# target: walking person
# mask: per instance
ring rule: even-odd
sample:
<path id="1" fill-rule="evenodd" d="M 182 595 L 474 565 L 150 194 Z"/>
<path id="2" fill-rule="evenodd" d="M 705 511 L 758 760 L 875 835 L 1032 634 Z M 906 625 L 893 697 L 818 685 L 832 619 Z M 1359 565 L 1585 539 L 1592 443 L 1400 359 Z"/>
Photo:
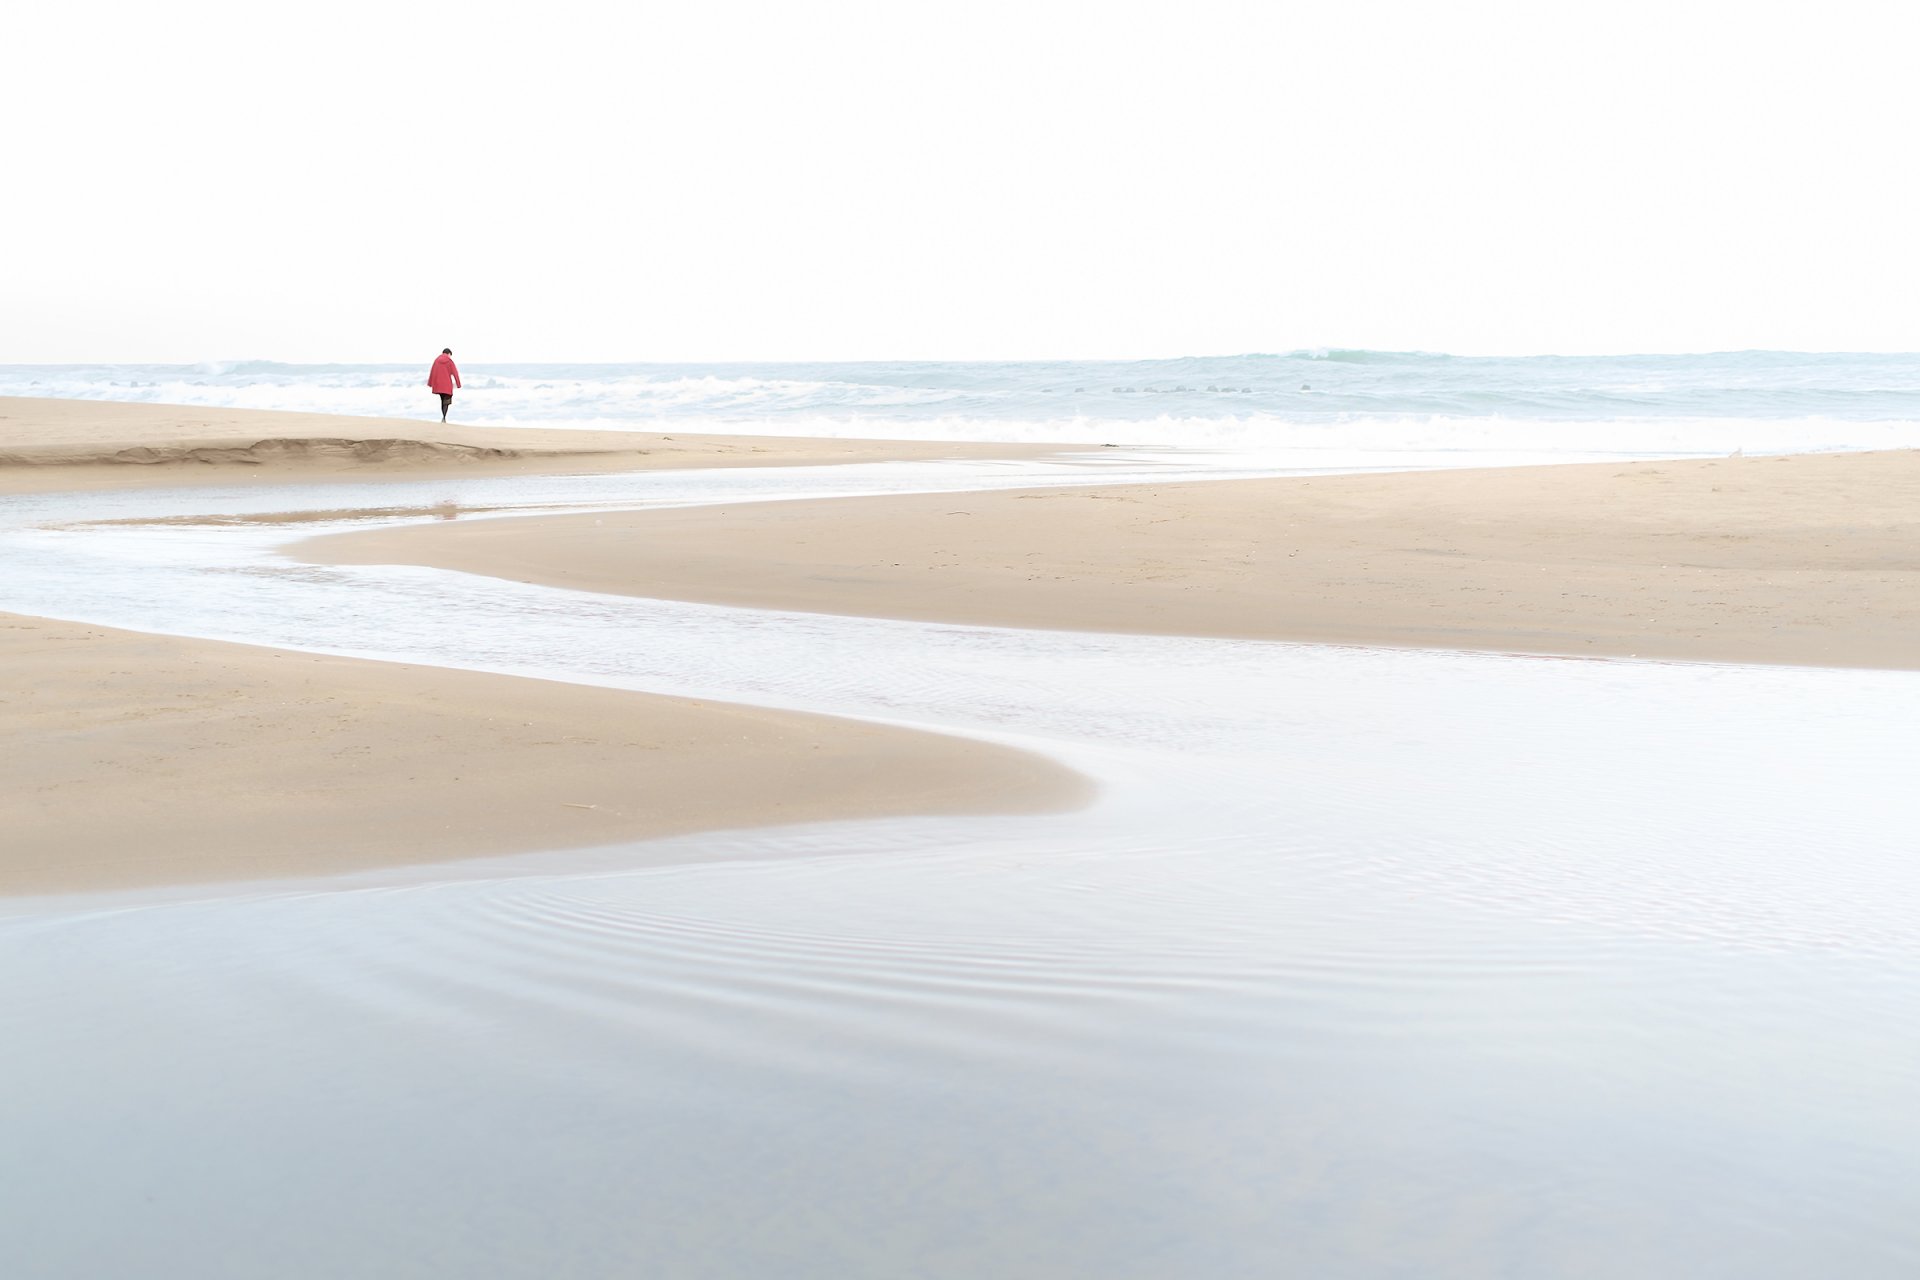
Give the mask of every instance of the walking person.
<path id="1" fill-rule="evenodd" d="M 461 379 L 450 348 L 445 348 L 433 363 L 428 380 L 429 388 L 440 397 L 442 412 L 442 423 L 446 422 L 452 401 L 454 389 L 461 387 Z"/>

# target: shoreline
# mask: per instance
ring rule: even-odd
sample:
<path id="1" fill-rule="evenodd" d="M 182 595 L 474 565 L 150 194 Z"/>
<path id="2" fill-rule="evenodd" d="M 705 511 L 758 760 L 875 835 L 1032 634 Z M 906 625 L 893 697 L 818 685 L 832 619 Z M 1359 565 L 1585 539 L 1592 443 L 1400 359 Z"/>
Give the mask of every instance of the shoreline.
<path id="1" fill-rule="evenodd" d="M 321 562 L 422 564 L 573 588 L 731 605 L 953 623 L 1502 652 L 1920 669 L 1920 452 L 1895 452 L 1216 481 L 788 501 L 581 515 L 463 519 L 309 539 L 287 553 Z M 14 852 L 0 859 L 0 895 L 316 874 L 592 845 L 671 834 L 866 816 L 1061 810 L 1081 801 L 1089 784 L 1051 760 L 962 738 L 727 704 L 154 635 L 0 614 L 0 651 L 22 692 L 0 694 L 9 783 L 0 809 Z M 1068 449 L 1040 446 L 422 429 L 419 422 L 0 398 L 0 494 L 147 484 L 264 483 L 927 458 L 1046 457 Z M 791 785 L 743 793 L 745 775 L 785 777 Z M 37 437 L 18 428 L 22 410 L 42 415 Z"/>
<path id="2" fill-rule="evenodd" d="M 966 738 L 740 705 L 173 637 L 0 613 L 0 657 L 14 678 L 0 694 L 0 750 L 7 762 L 0 798 L 0 896 L 314 875 L 585 846 L 696 832 L 863 817 L 1051 811 L 1081 803 L 1090 784 L 1052 760 Z M 1057 446 L 469 428 L 405 420 L 95 401 L 0 397 L 0 496 L 150 487 L 412 480 L 481 474 L 552 474 L 933 459 L 1054 456 Z"/>
<path id="3" fill-rule="evenodd" d="M 0 695 L 0 758 L 8 761 L 0 801 L 0 897 L 310 876 L 603 845 L 670 835 L 858 818 L 1055 812 L 1084 803 L 1092 785 L 1072 770 L 1037 755 L 972 739 L 813 714 L 532 679 L 166 636 L 0 613 L 0 660 L 14 678 Z"/>
<path id="4" fill-rule="evenodd" d="M 865 462 L 1050 457 L 1075 448 L 1056 444 L 986 443 L 480 427 L 406 419 L 117 402 L 0 397 L 0 495 L 131 487 L 441 478 L 480 474 L 587 474 L 657 469 L 823 465 Z"/>
<path id="5" fill-rule="evenodd" d="M 1886 452 L 1188 482 L 1143 485 L 827 499 L 636 512 L 503 518 L 327 535 L 288 550 L 311 562 L 417 564 L 569 588 L 715 604 L 984 626 L 1174 634 L 1362 646 L 1920 670 L 1920 451 Z"/>

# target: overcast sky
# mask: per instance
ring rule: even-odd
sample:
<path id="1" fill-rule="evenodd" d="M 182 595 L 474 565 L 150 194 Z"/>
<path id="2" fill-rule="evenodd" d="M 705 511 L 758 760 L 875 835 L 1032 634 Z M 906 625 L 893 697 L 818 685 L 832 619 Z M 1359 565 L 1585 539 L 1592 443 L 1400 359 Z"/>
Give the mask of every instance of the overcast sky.
<path id="1" fill-rule="evenodd" d="M 1331 346 L 1513 353 L 1731 349 L 1920 349 L 1914 6 L 1893 4 L 1329 3 L 622 4 L 84 4 L 11 9 L 0 95 L 0 361 L 408 360 L 450 344 L 468 360 L 1027 358 L 1218 354 Z"/>

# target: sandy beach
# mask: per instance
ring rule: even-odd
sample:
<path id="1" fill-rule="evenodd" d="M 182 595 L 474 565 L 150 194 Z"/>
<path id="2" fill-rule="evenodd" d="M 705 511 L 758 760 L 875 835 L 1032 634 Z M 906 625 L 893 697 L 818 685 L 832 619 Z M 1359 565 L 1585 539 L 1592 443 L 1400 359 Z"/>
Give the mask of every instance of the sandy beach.
<path id="1" fill-rule="evenodd" d="M 321 562 L 422 564 L 597 591 L 736 605 L 1006 626 L 1283 639 L 1348 644 L 1851 666 L 1919 667 L 1920 455 L 1913 452 L 1261 480 L 785 502 L 584 516 L 460 520 L 313 539 L 295 553 Z M 0 632 L 7 668 L 8 844 L 0 888 L 21 892 L 309 873 L 594 843 L 687 831 L 861 815 L 1025 809 L 1071 804 L 1083 793 L 1068 772 L 1015 752 L 842 721 L 526 680 L 303 655 L 9 617 Z M 0 404 L 0 489 L 19 491 L 136 483 L 417 477 L 473 467 L 524 471 L 787 463 L 1021 452 L 970 446 L 423 428 L 421 423 L 95 403 L 10 400 Z"/>
<path id="2" fill-rule="evenodd" d="M 9 22 L 0 350 L 0 1280 L 1920 1280 L 1920 269 L 1910 148 L 1919 11 L 1904 6 L 1463 4 L 370 6 L 328 9 L 24 4 Z"/>
<path id="3" fill-rule="evenodd" d="M 865 1273 L 1167 1275 L 1168 1237 L 1218 1243 L 1174 1257 L 1174 1273 L 1348 1272 L 1353 1239 L 1390 1238 L 1433 1274 L 1492 1275 L 1528 1256 L 1557 1274 L 1616 1257 L 1620 1276 L 1764 1264 L 1804 1240 L 1790 1272 L 1902 1275 L 1915 1124 L 1909 1104 L 1915 925 L 1913 672 L 1684 662 L 1534 661 L 1437 651 L 1465 646 L 1587 654 L 1693 643 L 1699 656 L 1912 666 L 1913 453 L 1190 483 L 1155 460 L 879 471 L 873 486 L 1099 482 L 1098 486 L 854 499 L 855 475 L 815 470 L 466 483 L 352 484 L 410 473 L 398 462 L 96 464 L 77 473 L 340 477 L 294 489 L 0 497 L 12 614 L 1 614 L 0 952 L 30 1273 L 127 1274 L 159 1255 L 203 1275 L 207 1237 L 247 1276 L 303 1258 L 318 1278 L 401 1257 L 424 1275 L 542 1274 L 562 1236 L 574 1271 L 762 1275 L 812 1251 L 846 1276 L 838 1241 L 891 1241 L 914 1213 L 946 1214 Z M 669 595 L 1035 627 L 1012 631 L 656 603 Z M 643 515 L 489 516 L 519 496 L 547 508 L 584 499 L 661 503 Z M 317 569 L 286 554 L 453 564 L 489 575 Z M 253 640 L 226 645 L 19 616 L 70 616 Z M 307 504 L 368 531 L 301 546 Z M 1299 636 L 1344 646 L 1222 643 L 1206 635 Z M 517 587 L 504 576 L 631 594 L 567 595 Z M 874 721 L 989 735 L 1039 756 Z M 108 900 L 60 893 L 146 885 L 166 891 Z M 390 657 L 388 663 L 300 654 L 275 643 Z M 442 663 L 538 673 L 550 681 L 463 673 Z"/>
<path id="4" fill-rule="evenodd" d="M 669 468 L 807 465 L 888 460 L 1040 456 L 1058 451 L 1053 446 L 743 436 L 442 425 L 439 421 L 77 400 L 0 397 L 0 494 L 148 485 L 266 484 L 329 479 L 422 479 L 440 475 L 557 473 L 574 474 Z"/>
<path id="5" fill-rule="evenodd" d="M 1034 757 L 970 742 L 820 717 L 486 675 L 320 657 L 0 615 L 0 656 L 9 674 L 0 704 L 7 786 L 0 792 L 0 892 L 47 892 L 337 872 L 382 865 L 569 847 L 693 831 L 888 814 L 1026 810 L 1075 803 L 1084 790 L 1072 773 Z M 554 473 L 1039 454 L 1051 450 L 1019 446 L 465 428 L 411 420 L 0 397 L 0 494 L 143 486 L 419 479 L 458 474 Z"/>
<path id="6" fill-rule="evenodd" d="M 1392 474 L 793 502 L 607 515 L 497 519 L 335 535 L 302 544 L 298 554 L 323 562 L 424 564 L 583 589 L 723 604 L 972 624 L 1256 638 L 1361 645 L 1887 668 L 1920 668 L 1920 456 L 1906 451 Z"/>
<path id="7" fill-rule="evenodd" d="M 0 698 L 0 756 L 8 763 L 0 800 L 0 893 L 42 893 L 340 872 L 383 865 L 574 847 L 694 831 L 897 814 L 1042 811 L 1079 802 L 1085 787 L 1070 771 L 1028 754 L 959 739 L 825 717 L 499 676 L 330 657 L 0 615 L 0 660 L 9 676 Z"/>

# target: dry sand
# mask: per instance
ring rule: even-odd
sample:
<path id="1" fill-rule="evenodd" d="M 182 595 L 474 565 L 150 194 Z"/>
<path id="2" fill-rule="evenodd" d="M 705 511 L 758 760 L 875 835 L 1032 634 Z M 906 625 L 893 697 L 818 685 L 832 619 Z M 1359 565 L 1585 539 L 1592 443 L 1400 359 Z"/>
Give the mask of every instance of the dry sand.
<path id="1" fill-rule="evenodd" d="M 333 872 L 384 865 L 598 844 L 640 837 L 833 818 L 1056 808 L 1079 802 L 1085 783 L 1039 757 L 975 743 L 827 718 L 477 674 L 309 656 L 0 615 L 0 892 L 45 892 Z M 426 478 L 446 474 L 574 473 L 633 469 L 1043 455 L 1048 447 L 466 428 L 422 421 L 27 398 L 0 398 L 0 494 L 114 487 Z"/>
<path id="2" fill-rule="evenodd" d="M 445 426 L 436 421 L 0 396 L 0 494 L 138 485 L 256 484 L 336 478 L 358 481 L 432 478 L 443 474 L 590 473 L 639 469 L 820 464 L 886 460 L 1042 456 L 1059 450 L 1036 445 L 816 439 Z"/>
<path id="3" fill-rule="evenodd" d="M 958 739 L 823 717 L 505 677 L 163 637 L 0 613 L 0 893 L 43 893 L 336 872 L 386 865 L 583 846 L 668 834 L 862 816 L 1051 810 L 1081 802 L 1087 784 L 1066 769 L 1022 752 Z"/>
<path id="4" fill-rule="evenodd" d="M 303 557 L 334 562 L 426 564 L 576 588 L 714 603 L 989 625 L 1206 635 L 1369 645 L 1920 669 L 1920 453 L 1905 452 L 1351 476 L 792 502 L 606 515 L 495 519 L 331 536 L 302 545 Z"/>

